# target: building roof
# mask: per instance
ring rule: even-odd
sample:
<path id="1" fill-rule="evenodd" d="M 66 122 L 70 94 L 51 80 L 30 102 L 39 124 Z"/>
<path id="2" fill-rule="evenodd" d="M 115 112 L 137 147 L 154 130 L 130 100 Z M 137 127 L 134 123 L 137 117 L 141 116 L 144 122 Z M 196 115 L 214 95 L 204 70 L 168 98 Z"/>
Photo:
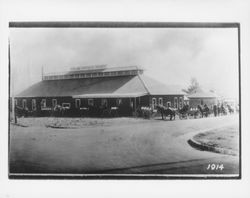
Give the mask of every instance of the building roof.
<path id="1" fill-rule="evenodd" d="M 117 76 L 98 78 L 69 79 L 53 80 L 44 80 L 35 84 L 22 92 L 15 97 L 68 97 L 66 96 L 77 98 L 112 98 L 137 97 L 145 95 L 184 95 L 184 93 L 178 90 L 173 86 L 168 86 L 155 80 L 143 75 L 138 75 L 134 76 Z"/>
<path id="2" fill-rule="evenodd" d="M 95 68 L 89 69 L 83 69 L 79 68 L 79 70 L 73 70 L 73 69 L 70 71 L 66 73 L 68 74 L 73 74 L 84 73 L 88 73 L 103 72 L 103 73 L 106 72 L 110 72 L 125 71 L 140 70 L 144 70 L 138 66 L 121 66 L 119 67 L 107 67 L 96 69 Z"/>
<path id="3" fill-rule="evenodd" d="M 96 78 L 76 79 L 58 80 L 42 81 L 35 84 L 17 95 L 17 97 L 58 97 L 62 96 L 85 97 L 88 95 L 95 94 L 95 95 L 99 94 L 103 96 L 107 95 L 112 96 L 110 95 L 117 96 L 126 94 L 131 96 L 138 95 L 144 95 L 148 93 L 145 88 L 141 82 L 138 76 L 122 76 L 120 77 L 114 77 Z"/>
<path id="4" fill-rule="evenodd" d="M 149 93 L 152 95 L 185 95 L 185 93 L 184 93 L 179 85 L 167 85 L 163 83 L 149 77 L 144 75 L 140 75 L 140 77 Z"/>
<path id="5" fill-rule="evenodd" d="M 216 94 L 212 92 L 206 91 L 200 91 L 195 93 L 194 93 L 187 96 L 189 98 L 217 98 L 220 97 Z"/>
<path id="6" fill-rule="evenodd" d="M 143 69 L 141 67 L 137 66 L 132 66 L 112 67 L 108 67 L 105 65 L 96 65 L 94 66 L 75 67 L 70 69 L 72 70 L 65 72 L 48 73 L 43 75 L 43 80 L 57 80 L 66 79 L 85 78 L 94 78 L 99 77 L 104 78 L 102 77 L 121 76 L 133 76 L 138 75 L 143 73 Z"/>
<path id="7" fill-rule="evenodd" d="M 70 69 L 70 72 L 75 72 L 79 73 L 80 71 L 80 73 L 85 72 L 91 72 L 95 71 L 94 72 L 98 70 L 98 71 L 102 72 L 119 71 L 136 70 L 144 70 L 140 67 L 135 65 L 133 66 L 127 66 L 111 67 L 107 67 L 107 65 L 94 65 L 92 66 L 75 67 L 74 67 Z"/>

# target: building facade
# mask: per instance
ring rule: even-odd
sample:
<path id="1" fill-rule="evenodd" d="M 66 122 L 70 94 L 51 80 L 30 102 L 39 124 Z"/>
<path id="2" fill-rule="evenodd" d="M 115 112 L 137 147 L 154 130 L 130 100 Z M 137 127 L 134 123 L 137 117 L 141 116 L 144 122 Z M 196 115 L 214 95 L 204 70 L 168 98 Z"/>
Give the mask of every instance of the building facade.
<path id="1" fill-rule="evenodd" d="M 154 109 L 158 104 L 168 107 L 182 108 L 184 100 L 184 93 L 180 90 L 176 90 L 173 86 L 168 86 L 144 75 L 142 69 L 136 66 L 120 67 L 115 67 L 109 68 L 105 65 L 99 65 L 97 66 L 93 66 L 72 68 L 69 72 L 57 74 L 50 74 L 44 75 L 41 81 L 33 85 L 16 96 L 15 99 L 16 106 L 22 108 L 32 111 L 34 116 L 47 116 L 48 112 L 56 106 L 59 105 L 67 109 L 70 116 L 78 116 L 81 110 L 88 109 L 89 113 L 96 116 L 100 115 L 103 109 L 117 109 L 119 116 L 128 116 L 133 114 L 139 107 L 150 107 Z"/>

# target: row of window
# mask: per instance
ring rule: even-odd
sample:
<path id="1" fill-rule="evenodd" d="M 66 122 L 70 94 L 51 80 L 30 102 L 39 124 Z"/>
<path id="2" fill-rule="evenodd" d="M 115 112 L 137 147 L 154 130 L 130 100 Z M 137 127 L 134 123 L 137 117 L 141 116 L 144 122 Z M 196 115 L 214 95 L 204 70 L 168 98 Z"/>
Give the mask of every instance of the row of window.
<path id="1" fill-rule="evenodd" d="M 176 97 L 174 97 L 174 103 L 173 107 L 176 108 L 182 108 L 183 106 L 183 99 L 181 96 L 179 99 L 179 104 L 178 102 L 178 98 Z M 81 100 L 79 99 L 75 99 L 75 108 L 80 108 L 81 106 Z M 41 109 L 47 108 L 46 101 L 46 99 L 42 99 L 41 102 Z M 32 110 L 36 110 L 37 108 L 36 99 L 32 99 Z M 105 107 L 107 107 L 108 103 L 107 99 L 101 99 L 101 105 Z M 89 99 L 88 98 L 87 103 L 89 106 L 94 106 L 94 99 Z M 152 98 L 152 106 L 154 109 L 157 104 L 157 100 L 156 98 Z M 24 99 L 22 101 L 22 106 L 23 108 L 27 108 L 27 101 L 28 100 Z M 164 105 L 163 102 L 163 98 L 159 97 L 161 98 L 158 98 L 158 105 Z M 116 99 L 116 105 L 119 106 L 122 104 L 122 99 Z M 52 99 L 52 107 L 55 107 L 57 104 L 57 99 Z M 62 103 L 62 106 L 70 108 L 72 104 L 68 103 Z M 168 100 L 164 106 L 171 107 L 171 102 L 169 101 Z M 16 101 L 16 106 L 17 104 L 17 99 Z"/>
<path id="2" fill-rule="evenodd" d="M 65 75 L 60 75 L 48 76 L 44 76 L 44 80 L 49 80 L 64 79 L 81 78 L 88 78 L 95 77 L 112 76 L 129 75 L 134 75 L 138 74 L 138 71 L 131 70 L 129 71 L 122 71 L 106 72 L 90 73 L 75 74 Z"/>
<path id="3" fill-rule="evenodd" d="M 81 100 L 79 99 L 75 99 L 75 108 L 80 108 L 81 106 Z M 37 108 L 36 99 L 32 99 L 32 110 L 36 110 Z M 46 99 L 42 99 L 40 105 L 41 103 L 41 109 L 43 109 L 47 107 L 46 103 Z M 107 99 L 102 99 L 101 101 L 101 105 L 107 107 L 108 103 Z M 26 109 L 27 107 L 27 101 L 28 100 L 24 99 L 22 101 L 22 108 Z M 88 99 L 87 102 L 88 105 L 90 106 L 94 106 L 94 99 Z M 52 107 L 55 107 L 57 104 L 57 99 L 52 99 Z M 118 106 L 122 104 L 122 99 L 116 99 L 116 103 Z M 71 104 L 69 103 L 62 103 L 62 106 L 70 108 L 71 106 Z M 15 104 L 17 105 L 17 100 L 15 100 Z"/>
<path id="4" fill-rule="evenodd" d="M 183 106 L 183 99 L 181 96 L 179 99 L 179 104 L 178 102 L 178 98 L 176 97 L 174 97 L 174 103 L 173 107 L 176 108 L 180 108 L 180 110 Z M 157 100 L 156 98 L 152 98 L 152 106 L 154 109 L 157 104 Z M 158 105 L 163 105 L 163 98 L 159 97 L 161 98 L 158 98 Z M 171 101 L 167 101 L 165 105 L 165 106 L 170 107 L 171 107 Z"/>

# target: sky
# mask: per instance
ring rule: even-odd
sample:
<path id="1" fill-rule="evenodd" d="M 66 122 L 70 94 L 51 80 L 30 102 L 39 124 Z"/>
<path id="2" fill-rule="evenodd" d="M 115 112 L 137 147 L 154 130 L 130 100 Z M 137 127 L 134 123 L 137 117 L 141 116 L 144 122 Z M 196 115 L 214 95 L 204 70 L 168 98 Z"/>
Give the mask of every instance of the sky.
<path id="1" fill-rule="evenodd" d="M 10 28 L 11 76 L 13 84 L 14 95 L 41 80 L 42 72 L 42 66 L 44 73 L 67 71 L 72 67 L 103 64 L 110 66 L 125 66 L 138 65 L 145 69 L 145 75 L 149 76 L 168 85 L 181 85 L 184 89 L 189 86 L 191 78 L 196 78 L 201 86 L 207 90 L 211 89 L 226 97 L 238 98 L 238 40 L 236 28 Z"/>

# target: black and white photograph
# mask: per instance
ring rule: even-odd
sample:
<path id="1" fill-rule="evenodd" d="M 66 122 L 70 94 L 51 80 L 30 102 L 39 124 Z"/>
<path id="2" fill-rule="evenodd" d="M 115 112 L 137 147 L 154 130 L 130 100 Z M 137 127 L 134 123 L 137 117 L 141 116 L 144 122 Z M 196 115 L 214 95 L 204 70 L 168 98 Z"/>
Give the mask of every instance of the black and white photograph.
<path id="1" fill-rule="evenodd" d="M 249 185 L 250 181 L 250 135 L 249 131 L 250 93 L 250 58 L 250 1 L 246 0 L 188 0 L 135 0 L 70 0 L 0 0 L 0 168 L 0 198 L 40 198 L 47 197 L 73 198 L 91 197 L 112 198 L 143 197 L 172 198 L 189 197 L 196 198 L 235 197 L 246 198 L 250 197 Z"/>
<path id="2" fill-rule="evenodd" d="M 9 178 L 16 178 L 98 178 L 103 179 L 107 178 L 130 179 L 158 178 L 162 179 L 177 178 L 226 178 L 237 179 L 241 178 L 240 116 L 241 112 L 240 93 L 240 56 L 239 36 L 240 26 L 236 23 L 150 23 L 102 23 L 69 23 L 27 23 L 10 22 L 9 27 L 9 110 Z"/>

